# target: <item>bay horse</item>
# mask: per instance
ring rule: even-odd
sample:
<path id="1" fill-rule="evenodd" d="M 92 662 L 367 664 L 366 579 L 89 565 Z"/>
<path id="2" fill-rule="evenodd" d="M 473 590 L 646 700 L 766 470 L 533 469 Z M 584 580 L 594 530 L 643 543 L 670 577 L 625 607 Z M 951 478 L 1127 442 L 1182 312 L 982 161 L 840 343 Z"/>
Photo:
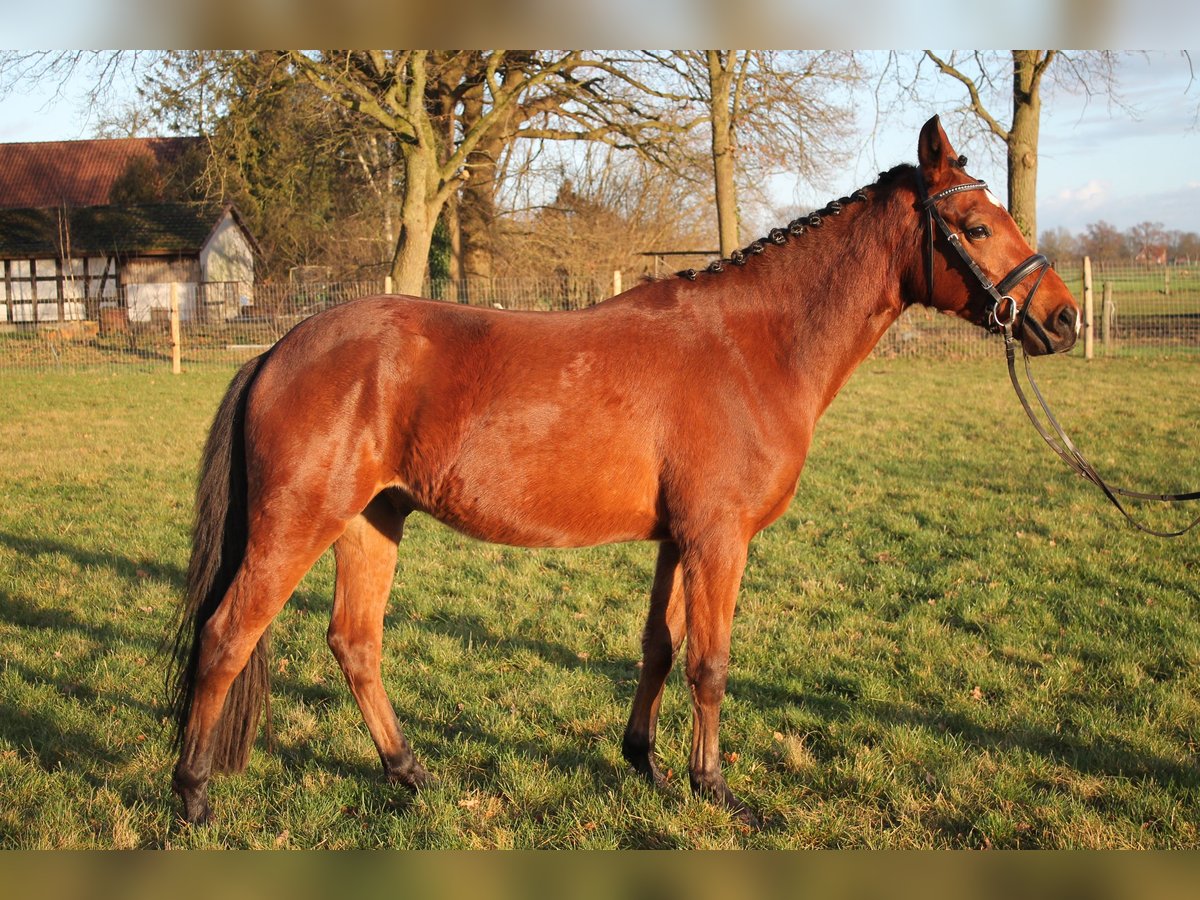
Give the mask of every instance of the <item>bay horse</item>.
<path id="1" fill-rule="evenodd" d="M 332 545 L 337 575 L 328 641 L 361 710 L 389 780 L 417 790 L 430 778 L 407 742 L 380 678 L 383 623 L 405 519 L 417 510 L 479 540 L 529 547 L 576 547 L 626 541 L 654 541 L 659 551 L 643 639 L 643 663 L 622 745 L 623 756 L 640 776 L 661 784 L 654 751 L 663 685 L 684 639 L 694 727 L 688 766 L 691 788 L 749 824 L 756 816 L 727 786 L 721 769 L 717 730 L 729 663 L 731 621 L 751 539 L 785 511 L 795 491 L 817 420 L 862 360 L 908 305 L 921 302 L 984 327 L 1013 323 L 1031 355 L 1067 350 L 1078 335 L 1079 310 L 1060 277 L 1038 261 L 1000 201 L 970 176 L 935 116 L 919 132 L 917 166 L 899 165 L 868 186 L 699 271 L 644 284 L 587 309 L 553 313 L 484 309 L 408 297 L 376 296 L 332 308 L 303 321 L 234 377 L 217 413 L 203 453 L 186 598 L 170 677 L 179 755 L 172 781 L 190 824 L 209 819 L 208 785 L 212 772 L 244 769 L 267 701 L 267 630 L 303 576 Z M 1040 270 L 1036 296 L 1025 275 Z"/>

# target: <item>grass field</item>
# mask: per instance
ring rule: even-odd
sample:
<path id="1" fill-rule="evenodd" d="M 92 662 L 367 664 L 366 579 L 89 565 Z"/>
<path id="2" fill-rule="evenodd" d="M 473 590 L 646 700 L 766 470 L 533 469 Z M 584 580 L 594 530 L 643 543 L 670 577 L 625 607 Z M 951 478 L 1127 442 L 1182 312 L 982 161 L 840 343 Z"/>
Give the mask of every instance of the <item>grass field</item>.
<path id="1" fill-rule="evenodd" d="M 327 555 L 310 574 L 277 622 L 274 700 L 277 752 L 256 751 L 246 773 L 213 781 L 214 824 L 197 830 L 180 827 L 167 781 L 174 761 L 162 704 L 162 643 L 169 632 L 187 560 L 193 477 L 201 442 L 229 370 L 184 374 L 4 375 L 0 446 L 0 847 L 1195 847 L 1200 845 L 1200 615 L 1196 584 L 1200 538 L 1160 541 L 1124 528 L 1096 490 L 1067 473 L 1024 420 L 996 357 L 962 363 L 875 359 L 861 369 L 823 420 L 793 509 L 754 543 L 738 612 L 722 735 L 730 786 L 767 814 L 767 827 L 751 834 L 686 790 L 690 708 L 680 672 L 670 676 L 660 730 L 660 753 L 674 776 L 667 791 L 654 791 L 627 773 L 618 746 L 636 680 L 639 639 L 655 552 L 644 544 L 565 552 L 536 552 L 478 544 L 418 516 L 409 520 L 385 635 L 385 679 L 415 747 L 440 783 L 415 799 L 385 784 L 362 720 L 324 643 L 333 572 Z M 1172 490 L 1199 486 L 1200 362 L 1056 359 L 1035 364 L 1066 425 L 1099 468 L 1119 483 Z"/>

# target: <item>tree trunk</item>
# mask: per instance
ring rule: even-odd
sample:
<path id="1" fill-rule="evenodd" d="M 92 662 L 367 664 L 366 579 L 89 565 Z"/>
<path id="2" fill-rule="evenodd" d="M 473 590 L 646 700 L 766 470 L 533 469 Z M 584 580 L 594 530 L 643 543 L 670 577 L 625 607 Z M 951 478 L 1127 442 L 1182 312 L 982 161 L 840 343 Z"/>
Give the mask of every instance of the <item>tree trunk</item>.
<path id="1" fill-rule="evenodd" d="M 1035 79 L 1035 67 L 1040 60 L 1042 51 L 1032 50 L 1012 50 L 1014 76 L 1013 97 L 1013 118 L 1007 141 L 1008 155 L 1008 192 L 1010 213 L 1032 248 L 1036 249 L 1037 241 L 1036 201 L 1037 197 L 1037 171 L 1041 97 L 1040 88 Z"/>
<path id="2" fill-rule="evenodd" d="M 453 285 L 457 285 L 463 277 L 463 266 L 461 232 L 461 227 L 459 214 L 460 204 L 458 197 L 452 197 L 447 203 L 445 209 L 445 216 L 447 228 L 449 234 L 450 250 L 449 269 L 448 276 Z"/>
<path id="3" fill-rule="evenodd" d="M 510 136 L 505 133 L 510 116 L 504 116 L 505 121 L 480 140 L 475 149 L 467 156 L 466 165 L 468 176 L 460 192 L 459 216 L 461 249 L 462 275 L 468 280 L 492 278 L 493 273 L 495 196 L 498 161 Z M 461 121 L 464 129 L 470 128 L 484 117 L 484 100 L 482 83 L 474 85 L 462 95 Z"/>
<path id="4" fill-rule="evenodd" d="M 432 242 L 432 228 L 423 228 L 421 224 L 409 220 L 407 215 L 401 223 L 400 235 L 392 262 L 391 272 L 393 281 L 393 289 L 395 293 L 413 296 L 421 296 L 430 247 Z"/>
<path id="5" fill-rule="evenodd" d="M 727 259 L 733 251 L 739 247 L 737 213 L 737 197 L 735 177 L 735 145 L 730 103 L 734 74 L 732 56 L 728 58 L 728 66 L 722 61 L 720 50 L 707 50 L 710 90 L 712 149 L 720 254 Z"/>
<path id="6" fill-rule="evenodd" d="M 405 155 L 405 192 L 401 210 L 399 233 L 391 267 L 393 290 L 397 293 L 420 296 L 427 267 L 432 238 L 440 209 L 429 201 L 428 181 L 437 166 L 429 151 L 412 147 Z"/>
<path id="7" fill-rule="evenodd" d="M 491 279 L 493 275 L 495 204 L 497 161 L 504 148 L 504 140 L 500 138 L 481 141 L 481 148 L 468 156 L 469 178 L 462 187 L 459 215 L 461 233 L 463 276 L 470 281 Z"/>

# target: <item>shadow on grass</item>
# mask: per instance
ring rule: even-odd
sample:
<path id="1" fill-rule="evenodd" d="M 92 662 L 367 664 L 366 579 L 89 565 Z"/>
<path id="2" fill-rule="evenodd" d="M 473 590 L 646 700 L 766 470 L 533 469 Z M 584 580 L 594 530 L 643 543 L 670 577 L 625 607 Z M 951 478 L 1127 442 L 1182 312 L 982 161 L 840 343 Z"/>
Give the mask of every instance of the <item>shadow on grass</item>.
<path id="1" fill-rule="evenodd" d="M 1200 768 L 1144 751 L 1117 736 L 1090 737 L 1017 720 L 1009 727 L 988 726 L 951 709 L 862 698 L 855 679 L 827 675 L 817 690 L 803 690 L 740 675 L 733 671 L 729 690 L 740 701 L 761 710 L 794 706 L 807 711 L 825 725 L 855 716 L 878 728 L 914 727 L 951 735 L 981 751 L 1024 751 L 1085 774 L 1143 779 L 1174 788 L 1200 789 Z M 70 673 L 61 676 L 17 662 L 11 663 L 24 681 L 49 684 L 62 697 L 37 710 L 0 707 L 0 735 L 17 747 L 32 747 L 45 771 L 69 765 L 95 786 L 110 782 L 105 773 L 127 761 L 130 751 L 111 749 L 86 729 L 64 724 L 59 703 L 78 702 L 93 706 L 102 700 L 137 709 L 156 722 L 164 710 L 124 692 L 100 694 Z M 556 749 L 548 742 L 507 736 L 468 711 L 450 724 L 412 709 L 402 712 L 403 726 L 433 737 L 432 746 L 415 749 L 436 771 L 439 755 L 451 760 L 455 741 L 474 743 L 491 761 L 513 753 L 542 762 L 564 773 L 583 773 L 604 793 L 635 777 L 623 764 L 613 765 L 586 734 L 578 736 L 577 749 Z M 611 685 L 613 702 L 625 708 L 634 695 L 632 657 L 595 656 L 583 661 L 574 647 L 541 637 L 506 634 L 490 626 L 483 617 L 443 610 L 407 624 L 429 636 L 453 639 L 467 655 L 484 646 L 499 657 L 529 654 L 564 672 L 585 670 Z M 39 605 L 31 599 L 0 594 L 0 621 L 17 629 L 74 634 L 87 640 L 97 658 L 122 644 L 156 660 L 163 647 L 137 629 L 90 622 L 69 608 Z M 21 555 L 64 554 L 80 566 L 105 567 L 131 588 L 147 577 L 159 578 L 181 593 L 185 575 L 178 566 L 126 558 L 119 554 L 90 550 L 42 537 L 22 537 L 0 531 L 0 544 Z M 324 752 L 305 742 L 279 743 L 277 750 L 289 766 L 316 766 L 365 783 L 377 783 L 389 795 L 388 806 L 404 813 L 412 799 L 403 788 L 387 786 L 377 765 Z M 322 684 L 277 674 L 275 695 L 311 705 L 352 702 L 341 679 Z M 629 846 L 677 846 L 678 839 L 647 824 L 625 833 L 621 842 Z M 497 764 L 460 767 L 459 779 L 469 788 L 494 789 Z M 127 802 L 153 804 L 161 801 L 162 790 L 129 786 L 122 791 Z M 322 592 L 299 592 L 292 601 L 320 614 L 330 601 Z M 827 764 L 837 752 L 817 734 L 812 750 Z M 161 681 L 162 667 L 152 664 L 146 675 Z M 975 633 L 974 623 L 955 621 L 950 624 Z M 852 793 L 856 786 L 847 784 L 836 789 Z M 684 783 L 669 792 L 687 791 Z M 364 727 L 360 740 L 369 741 Z"/>
<path id="2" fill-rule="evenodd" d="M 826 673 L 818 690 L 802 691 L 733 674 L 729 688 L 739 701 L 761 710 L 799 706 L 827 725 L 858 716 L 880 732 L 893 727 L 913 727 L 951 735 L 971 747 L 1000 754 L 1023 751 L 1084 774 L 1144 779 L 1175 789 L 1200 787 L 1200 769 L 1143 751 L 1118 737 L 1088 737 L 1017 721 L 1010 727 L 990 727 L 952 710 L 863 698 L 855 678 Z M 468 711 L 451 724 L 424 716 L 418 708 L 402 712 L 402 725 L 435 737 L 433 747 L 416 746 L 417 755 L 437 767 L 437 747 L 463 740 L 480 746 L 490 761 L 512 753 L 539 760 L 564 773 L 586 772 L 600 790 L 610 791 L 634 775 L 624 764 L 613 766 L 586 735 L 579 736 L 578 749 L 553 749 L 549 742 L 505 737 Z M 630 659 L 593 656 L 585 661 L 568 645 L 537 637 L 507 635 L 490 627 L 482 617 L 441 611 L 409 624 L 425 634 L 453 638 L 469 654 L 483 647 L 499 658 L 528 653 L 565 672 L 585 669 L 611 683 L 613 700 L 623 706 L 633 699 Z M 288 761 L 325 767 L 356 778 L 383 780 L 377 768 L 364 763 L 352 764 L 314 752 L 306 743 L 285 748 Z M 280 684 L 282 692 L 310 703 L 346 702 L 350 694 L 340 682 L 314 686 L 290 679 Z M 486 762 L 481 766 L 463 768 L 463 784 L 484 790 L 494 786 L 497 767 Z M 630 846 L 675 846 L 678 839 L 665 832 L 626 834 Z M 818 758 L 829 764 L 839 751 L 817 735 L 812 749 Z M 858 787 L 847 783 L 834 788 L 852 795 Z M 687 792 L 684 781 L 667 793 Z"/>
<path id="3" fill-rule="evenodd" d="M 84 777 L 94 786 L 99 786 L 106 780 L 95 775 L 96 766 L 114 766 L 122 762 L 122 755 L 103 745 L 93 734 L 92 730 L 63 724 L 58 707 L 37 710 L 17 707 L 9 704 L 0 704 L 0 737 L 22 751 L 32 751 L 44 772 L 52 772 L 61 767 L 69 768 Z M 51 684 L 63 699 L 82 699 L 71 693 L 75 685 Z M 19 665 L 17 669 L 24 679 L 45 683 L 36 674 L 31 677 L 25 667 Z"/>
<path id="4" fill-rule="evenodd" d="M 1200 765 L 1182 765 L 1176 761 L 1144 752 L 1121 738 L 1109 736 L 1090 740 L 1065 729 L 1055 731 L 1023 722 L 1004 728 L 984 726 L 961 713 L 943 709 L 859 698 L 856 691 L 831 682 L 829 691 L 819 693 L 795 691 L 754 680 L 730 676 L 730 688 L 742 701 L 759 706 L 792 706 L 811 711 L 826 723 L 858 715 L 883 728 L 902 726 L 922 728 L 934 733 L 950 734 L 978 749 L 1004 753 L 1021 750 L 1085 774 L 1151 780 L 1164 786 L 1200 788 Z M 813 750 L 827 761 L 832 751 L 822 749 L 819 737 Z"/>
<path id="5" fill-rule="evenodd" d="M 26 556 L 36 556 L 50 554 L 61 554 L 71 559 L 81 567 L 95 567 L 109 569 L 120 578 L 134 585 L 143 578 L 154 578 L 168 583 L 178 592 L 182 593 L 186 580 L 184 570 L 172 564 L 156 562 L 152 560 L 134 560 L 115 553 L 86 549 L 67 543 L 43 537 L 27 537 L 0 531 L 0 545 Z"/>
<path id="6" fill-rule="evenodd" d="M 143 635 L 137 635 L 133 629 L 125 630 L 109 624 L 90 622 L 70 610 L 57 606 L 40 606 L 28 598 L 14 596 L 0 590 L 0 622 L 22 629 L 61 634 L 74 634 L 87 640 L 98 651 L 108 652 L 122 644 L 145 654 L 154 655 L 163 649 L 163 645 Z"/>
<path id="7" fill-rule="evenodd" d="M 580 657 L 577 649 L 541 638 L 506 635 L 495 632 L 480 616 L 446 612 L 442 610 L 413 623 L 419 630 L 459 641 L 468 653 L 472 647 L 492 647 L 502 655 L 514 655 L 522 651 L 532 653 L 548 664 L 570 670 L 585 670 L 598 672 L 613 684 L 614 696 L 623 695 L 625 683 L 630 681 L 632 665 L 631 659 L 608 659 L 590 656 L 585 660 Z M 632 701 L 633 687 L 631 683 L 627 688 L 628 700 Z"/>
<path id="8" fill-rule="evenodd" d="M 485 748 L 480 755 L 487 758 L 482 765 L 462 767 L 460 778 L 467 787 L 478 789 L 494 787 L 499 761 L 506 754 L 516 754 L 542 762 L 564 773 L 586 773 L 600 790 L 611 790 L 627 777 L 636 777 L 623 765 L 615 766 L 596 751 L 589 737 L 581 735 L 576 749 L 553 749 L 549 742 L 515 738 L 497 733 L 467 709 L 451 722 L 435 719 L 415 707 L 399 710 L 401 726 L 410 737 L 414 733 L 435 736 L 431 746 L 413 746 L 417 756 L 429 766 L 434 777 L 438 777 L 438 747 L 446 747 L 445 757 L 454 756 L 449 747 L 459 741 Z M 426 633 L 456 639 L 468 654 L 485 645 L 499 657 L 526 651 L 561 669 L 586 669 L 598 673 L 619 693 L 632 699 L 633 688 L 629 681 L 631 666 L 629 660 L 580 659 L 575 651 L 564 645 L 538 639 L 506 637 L 492 630 L 479 618 L 442 612 L 411 624 Z M 314 765 L 348 777 L 385 784 L 380 765 L 324 754 L 307 741 L 288 742 L 277 738 L 276 748 L 288 765 Z M 312 706 L 353 702 L 348 688 L 340 677 L 319 684 L 292 676 L 275 674 L 274 696 L 285 697 Z M 361 727 L 361 740 L 370 742 L 367 730 Z M 397 797 L 405 792 L 397 785 Z"/>
<path id="9" fill-rule="evenodd" d="M 160 692 L 163 683 L 168 635 L 147 634 L 147 622 L 131 622 L 129 628 L 99 619 L 112 614 L 103 610 L 92 618 L 61 603 L 39 602 L 39 598 L 0 591 L 0 623 L 13 629 L 31 650 L 23 660 L 9 660 L 6 665 L 27 685 L 42 686 L 47 694 L 22 709 L 8 703 L 0 705 L 0 736 L 17 748 L 32 750 L 42 770 L 70 769 L 93 787 L 113 786 L 111 771 L 127 763 L 137 751 L 137 744 L 118 749 L 101 738 L 110 705 L 147 719 L 146 736 L 153 740 L 167 706 L 145 698 Z M 118 554 L 85 549 L 62 541 L 0 532 L 0 546 L 26 559 L 59 553 L 80 567 L 105 568 L 116 575 L 131 596 L 140 580 L 158 578 L 181 592 L 185 575 L 177 566 L 131 559 Z M 151 688 L 147 691 L 131 686 L 118 690 L 97 688 L 87 676 L 120 649 L 149 661 L 138 677 Z M 66 663 L 58 663 L 53 649 L 67 638 L 78 639 L 84 651 Z M 70 723 L 82 714 L 95 718 L 92 727 Z M 114 715 L 127 720 L 123 712 Z M 141 797 L 125 797 L 135 802 Z"/>

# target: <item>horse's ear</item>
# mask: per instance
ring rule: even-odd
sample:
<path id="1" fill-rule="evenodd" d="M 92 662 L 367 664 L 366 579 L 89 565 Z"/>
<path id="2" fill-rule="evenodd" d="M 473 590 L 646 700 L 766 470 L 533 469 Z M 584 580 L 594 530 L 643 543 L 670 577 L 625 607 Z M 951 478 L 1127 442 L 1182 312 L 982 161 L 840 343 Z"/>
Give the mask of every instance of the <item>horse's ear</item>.
<path id="1" fill-rule="evenodd" d="M 958 155 L 950 144 L 949 140 L 940 123 L 939 117 L 935 115 L 923 125 L 918 141 L 918 156 L 921 173 L 930 192 L 935 192 L 948 185 L 951 179 L 952 161 L 957 160 Z"/>

